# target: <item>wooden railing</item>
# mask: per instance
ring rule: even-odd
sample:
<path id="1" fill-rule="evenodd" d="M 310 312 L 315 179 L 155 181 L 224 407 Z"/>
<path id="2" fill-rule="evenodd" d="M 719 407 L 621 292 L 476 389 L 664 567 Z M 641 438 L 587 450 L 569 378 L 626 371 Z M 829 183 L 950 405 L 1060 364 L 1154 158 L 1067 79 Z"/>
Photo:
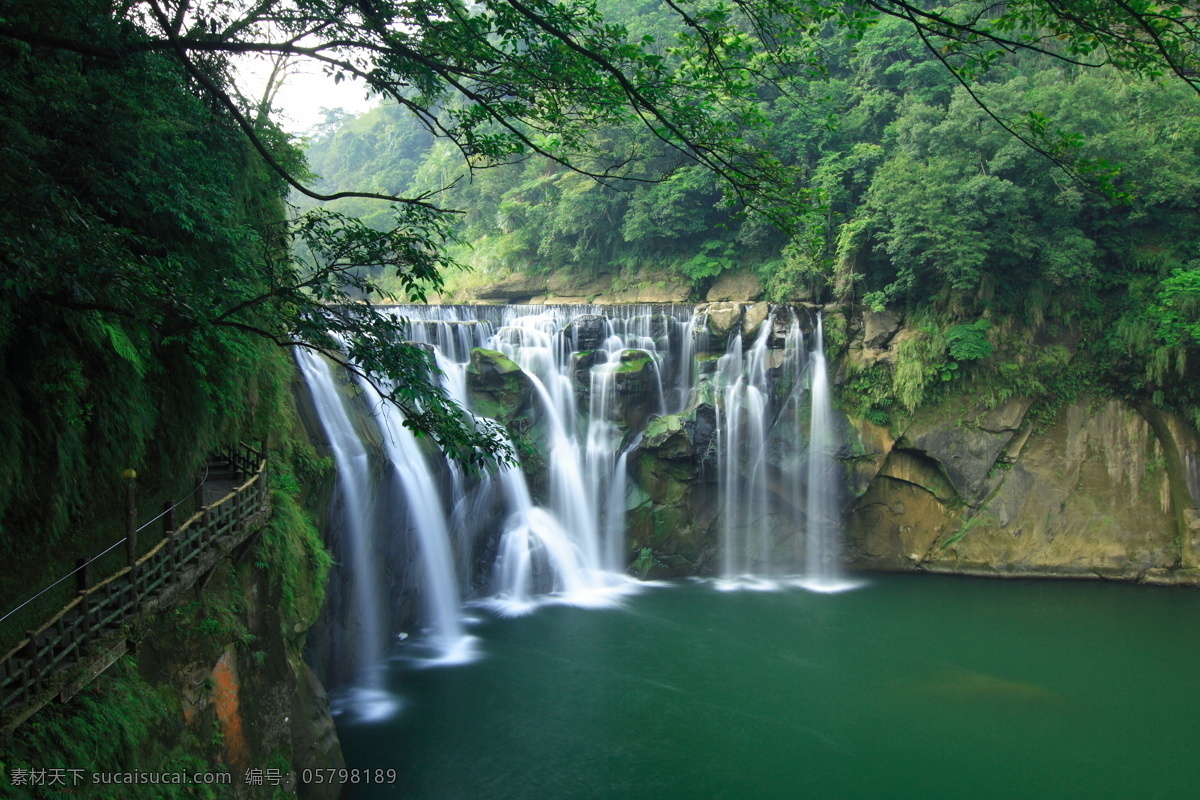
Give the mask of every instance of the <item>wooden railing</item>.
<path id="1" fill-rule="evenodd" d="M 192 585 L 248 536 L 251 524 L 268 506 L 267 453 L 242 442 L 217 454 L 233 469 L 236 488 L 217 501 L 203 507 L 175 529 L 172 513 L 165 516 L 165 536 L 137 561 L 88 589 L 79 591 L 77 597 L 0 658 L 0 714 L 10 716 L 14 710 L 31 707 L 36 710 L 60 691 L 61 674 L 96 654 L 88 652 L 95 641 L 112 638 L 131 617 L 162 607 Z"/>

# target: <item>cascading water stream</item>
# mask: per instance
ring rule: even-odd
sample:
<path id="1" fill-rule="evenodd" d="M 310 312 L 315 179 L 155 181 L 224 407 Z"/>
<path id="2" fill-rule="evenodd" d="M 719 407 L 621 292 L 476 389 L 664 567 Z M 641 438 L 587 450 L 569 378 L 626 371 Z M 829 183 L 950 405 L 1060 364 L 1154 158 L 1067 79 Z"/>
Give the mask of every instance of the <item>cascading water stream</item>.
<path id="1" fill-rule="evenodd" d="M 835 439 L 820 319 L 809 352 L 797 310 L 776 307 L 755 331 L 736 326 L 718 358 L 707 317 L 679 307 L 406 307 L 395 311 L 407 319 L 410 339 L 433 350 L 444 390 L 469 409 L 483 379 L 473 355 L 478 347 L 504 355 L 478 355 L 510 373 L 516 364 L 530 396 L 514 436 L 535 437 L 545 462 L 534 484 L 518 465 L 475 476 L 422 450 L 395 410 L 375 414 L 392 480 L 403 500 L 403 525 L 372 508 L 367 458 L 324 361 L 308 352 L 298 357 L 334 451 L 343 499 L 346 572 L 353 586 L 362 685 L 368 685 L 386 633 L 374 580 L 371 539 L 411 530 L 419 546 L 428 645 L 449 663 L 464 652 L 463 587 L 483 588 L 478 572 L 483 541 L 491 569 L 489 605 L 506 614 L 526 613 L 545 601 L 602 606 L 629 586 L 625 517 L 629 474 L 638 474 L 643 426 L 654 415 L 679 414 L 701 426 L 700 407 L 706 407 L 715 454 L 706 456 L 719 505 L 720 571 L 727 588 L 768 588 L 803 567 L 801 585 L 820 592 L 848 588 L 838 571 Z M 377 409 L 384 406 L 370 385 L 359 387 Z"/>
<path id="2" fill-rule="evenodd" d="M 351 638 L 355 646 L 355 673 L 358 686 L 371 690 L 380 690 L 381 651 L 384 639 L 380 593 L 372 555 L 372 543 L 368 533 L 372 516 L 368 494 L 370 489 L 368 456 L 343 405 L 341 396 L 328 365 L 319 355 L 299 348 L 296 353 L 297 361 L 311 392 L 315 409 L 330 446 L 337 470 L 338 489 L 341 500 L 339 523 L 342 534 L 338 539 L 345 545 L 349 580 L 355 613 L 346 623 L 355 625 Z"/>
<path id="3" fill-rule="evenodd" d="M 461 594 L 456 578 L 450 538 L 437 486 L 424 454 L 411 431 L 402 424 L 399 410 L 385 403 L 368 381 L 360 381 L 359 385 L 371 404 L 394 475 L 404 496 L 410 527 L 416 532 L 424 575 L 424 597 L 427 607 L 431 632 L 424 642 L 435 650 L 435 663 L 454 663 L 470 660 L 472 638 L 465 636 L 461 615 Z"/>
<path id="4" fill-rule="evenodd" d="M 845 580 L 841 575 L 836 521 L 838 481 L 834 456 L 836 445 L 833 427 L 832 405 L 826 367 L 823 336 L 823 318 L 818 316 L 811 362 L 811 407 L 808 452 L 807 483 L 807 523 L 805 573 L 801 585 L 813 591 L 834 592 L 854 588 L 857 584 Z"/>

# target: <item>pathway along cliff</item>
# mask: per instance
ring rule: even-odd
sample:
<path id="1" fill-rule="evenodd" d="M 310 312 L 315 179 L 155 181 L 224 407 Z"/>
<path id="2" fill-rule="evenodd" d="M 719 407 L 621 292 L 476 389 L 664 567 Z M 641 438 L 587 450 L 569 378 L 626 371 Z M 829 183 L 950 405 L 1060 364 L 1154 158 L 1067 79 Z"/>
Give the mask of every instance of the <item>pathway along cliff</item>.
<path id="1" fill-rule="evenodd" d="M 410 338 L 434 351 L 445 389 L 486 423 L 502 427 L 522 464 L 495 474 L 468 474 L 410 436 L 396 411 L 310 354 L 299 357 L 313 399 L 309 428 L 329 446 L 339 467 L 330 538 L 337 559 L 329 605 L 310 642 L 309 658 L 332 685 L 357 688 L 343 699 L 363 716 L 387 716 L 397 704 L 382 691 L 384 655 L 415 624 L 430 632 L 408 638 L 408 652 L 437 663 L 468 663 L 476 650 L 462 603 L 477 602 L 504 616 L 523 615 L 547 603 L 604 608 L 639 588 L 638 580 L 714 575 L 723 590 L 795 587 L 835 593 L 862 583 L 845 569 L 921 570 L 993 575 L 1095 576 L 1155 582 L 1195 582 L 1199 440 L 1180 420 L 1159 412 L 1153 425 L 1142 412 L 1113 399 L 1081 398 L 1052 419 L 1026 420 L 1033 398 L 1012 398 L 990 406 L 972 397 L 953 397 L 888 430 L 836 408 L 830 394 L 852 365 L 888 363 L 909 333 L 895 316 L 821 311 L 807 306 L 724 302 L 690 306 L 424 306 L 393 309 L 410 321 Z M 826 350 L 822 329 L 832 321 L 844 345 Z"/>

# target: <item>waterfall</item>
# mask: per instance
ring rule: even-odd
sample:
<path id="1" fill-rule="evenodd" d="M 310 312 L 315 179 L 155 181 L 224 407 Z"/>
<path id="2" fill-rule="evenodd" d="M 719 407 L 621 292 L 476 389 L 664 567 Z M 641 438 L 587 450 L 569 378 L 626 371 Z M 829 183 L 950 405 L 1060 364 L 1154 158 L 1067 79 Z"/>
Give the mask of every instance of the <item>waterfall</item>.
<path id="1" fill-rule="evenodd" d="M 368 534 L 373 516 L 369 502 L 370 485 L 368 455 L 355 431 L 329 367 L 321 357 L 310 351 L 299 348 L 296 352 L 297 361 L 311 393 L 315 409 L 330 446 L 337 471 L 338 509 L 336 524 L 341 533 L 334 538 L 344 547 L 340 568 L 344 580 L 349 583 L 354 613 L 345 620 L 346 635 L 342 642 L 351 641 L 354 647 L 354 672 L 358 686 L 370 690 L 380 690 L 381 649 L 384 641 L 381 601 L 371 539 Z"/>
<path id="2" fill-rule="evenodd" d="M 639 475 L 644 426 L 655 415 L 682 414 L 697 425 L 702 404 L 716 453 L 695 454 L 697 490 L 713 508 L 718 567 L 724 588 L 771 588 L 787 575 L 803 574 L 799 586 L 827 592 L 848 586 L 838 572 L 836 440 L 823 347 L 823 322 L 817 317 L 809 351 L 805 335 L 808 312 L 777 305 L 753 331 L 739 319 L 725 341 L 717 341 L 708 317 L 681 306 L 405 306 L 392 311 L 406 319 L 409 339 L 433 351 L 444 391 L 467 408 L 483 399 L 483 367 L 471 365 L 477 348 L 501 353 L 509 362 L 481 353 L 496 370 L 517 376 L 528 397 L 506 422 L 518 457 L 534 456 L 530 462 L 476 475 L 422 447 L 395 410 L 365 381 L 358 388 L 375 413 L 360 431 L 376 444 L 364 446 L 324 360 L 305 351 L 297 355 L 338 469 L 340 568 L 354 612 L 344 626 L 356 652 L 358 682 L 369 688 L 391 628 L 376 570 L 386 561 L 389 579 L 419 586 L 424 634 L 416 643 L 434 651 L 434 664 L 470 658 L 472 639 L 464 632 L 463 599 L 475 597 L 505 615 L 527 613 L 546 601 L 603 606 L 633 588 L 625 568 L 636 555 L 626 543 L 626 506 L 642 489 L 630 486 L 630 475 Z M 418 557 L 421 579 L 406 575 L 408 547 Z M 380 458 L 377 486 L 371 483 L 368 450 Z"/>
<path id="3" fill-rule="evenodd" d="M 813 350 L 811 356 L 811 404 L 807 475 L 806 542 L 805 573 L 800 585 L 813 591 L 826 592 L 842 591 L 857 586 L 842 577 L 839 562 L 837 507 L 838 484 L 834 454 L 837 447 L 833 426 L 832 405 L 827 375 L 823 336 L 823 318 L 818 316 Z"/>
<path id="4" fill-rule="evenodd" d="M 433 648 L 435 663 L 456 663 L 470 660 L 472 639 L 464 634 L 460 604 L 461 594 L 457 583 L 446 518 L 433 474 L 412 432 L 402 424 L 399 411 L 385 402 L 368 382 L 360 380 L 360 386 L 371 404 L 394 475 L 404 497 L 410 526 L 417 534 L 424 577 L 424 597 L 427 608 L 431 633 L 423 643 Z"/>
<path id="5" fill-rule="evenodd" d="M 789 559 L 775 541 L 779 521 L 772 515 L 771 484 L 768 467 L 769 438 L 786 408 L 798 406 L 802 386 L 795 377 L 807 359 L 800 346 L 803 340 L 795 314 L 787 310 L 790 325 L 781 350 L 773 346 L 783 309 L 777 309 L 753 333 L 753 344 L 744 352 L 743 337 L 734 332 L 723 355 L 718 361 L 716 377 L 722 401 L 718 407 L 718 460 L 723 513 L 721 571 L 724 588 L 766 588 L 761 579 L 789 570 Z M 794 512 L 799 506 L 795 498 L 789 497 Z"/>

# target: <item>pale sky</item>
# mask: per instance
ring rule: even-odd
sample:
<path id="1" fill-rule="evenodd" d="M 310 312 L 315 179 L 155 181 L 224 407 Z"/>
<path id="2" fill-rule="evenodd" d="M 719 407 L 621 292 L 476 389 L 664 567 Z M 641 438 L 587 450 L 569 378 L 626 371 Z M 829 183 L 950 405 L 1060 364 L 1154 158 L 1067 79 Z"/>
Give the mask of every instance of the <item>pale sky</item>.
<path id="1" fill-rule="evenodd" d="M 316 63 L 298 63 L 275 97 L 275 117 L 283 129 L 294 134 L 304 133 L 323 120 L 322 107 L 332 109 L 339 107 L 352 114 L 360 114 L 377 105 L 378 99 L 367 99 L 363 85 L 360 81 L 343 80 L 340 84 L 335 84 L 333 79 L 322 74 Z M 265 58 L 246 57 L 236 66 L 237 84 L 246 97 L 261 98 L 270 69 L 270 62 Z"/>

